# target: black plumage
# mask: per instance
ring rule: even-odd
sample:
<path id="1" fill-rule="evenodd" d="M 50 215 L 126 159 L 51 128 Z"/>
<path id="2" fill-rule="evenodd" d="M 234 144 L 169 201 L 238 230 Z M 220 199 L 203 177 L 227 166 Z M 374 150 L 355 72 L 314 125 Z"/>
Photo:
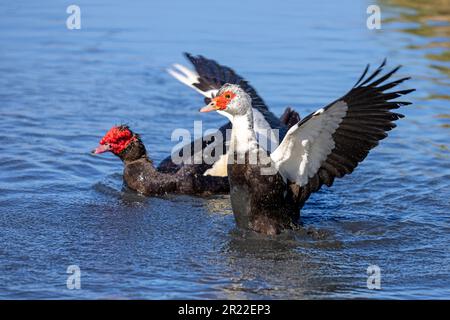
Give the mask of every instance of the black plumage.
<path id="1" fill-rule="evenodd" d="M 349 92 L 324 108 L 326 110 L 339 101 L 345 102 L 348 107 L 346 115 L 332 136 L 335 146 L 317 172 L 302 190 L 299 196 L 300 202 L 303 203 L 309 198 L 310 194 L 318 190 L 324 184 L 330 187 L 336 177 L 340 178 L 352 172 L 360 162 L 364 160 L 371 149 L 377 146 L 379 141 L 387 137 L 387 132 L 396 127 L 395 121 L 404 117 L 404 115 L 391 111 L 412 103 L 405 101 L 389 101 L 416 90 L 414 89 L 402 90 L 391 92 L 384 92 L 411 78 L 406 77 L 384 84 L 383 83 L 399 70 L 400 65 L 379 78 L 376 78 L 382 71 L 386 63 L 386 59 L 370 76 L 366 77 L 369 68 L 369 64 L 359 79 Z"/>

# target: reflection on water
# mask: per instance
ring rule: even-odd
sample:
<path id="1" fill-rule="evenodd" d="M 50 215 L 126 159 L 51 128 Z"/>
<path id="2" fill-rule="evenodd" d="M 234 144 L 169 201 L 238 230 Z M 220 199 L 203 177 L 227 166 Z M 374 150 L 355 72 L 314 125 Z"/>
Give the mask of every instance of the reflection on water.
<path id="1" fill-rule="evenodd" d="M 396 26 L 400 23 L 400 27 L 394 27 L 396 30 L 416 36 L 415 43 L 406 45 L 406 48 L 419 52 L 425 58 L 429 60 L 429 67 L 440 72 L 442 76 L 434 78 L 433 81 L 443 89 L 438 92 L 429 92 L 424 99 L 431 100 L 435 100 L 438 104 L 441 100 L 443 106 L 448 107 L 448 103 L 444 100 L 450 100 L 449 90 L 450 82 L 450 0 L 432 0 L 428 1 L 418 0 L 382 0 L 381 2 L 389 10 L 396 9 L 396 14 L 386 19 L 385 22 L 393 24 Z M 446 112 L 434 114 L 441 128 L 450 129 L 450 110 L 443 110 Z M 435 144 L 439 149 L 443 153 L 448 155 L 450 149 L 448 144 L 439 144 Z"/>
<path id="2" fill-rule="evenodd" d="M 450 62 L 450 0 L 432 0 L 428 1 L 418 0 L 386 0 L 382 2 L 394 7 L 398 7 L 406 11 L 400 13 L 397 17 L 388 19 L 385 22 L 409 22 L 414 25 L 399 29 L 402 31 L 426 38 L 425 44 L 407 46 L 412 49 L 435 49 L 433 53 L 426 53 L 425 58 L 439 62 Z M 438 70 L 450 78 L 450 69 L 449 65 L 431 64 L 431 67 Z M 449 98 L 448 94 L 441 97 Z"/>
<path id="3" fill-rule="evenodd" d="M 448 24 L 450 20 L 450 0 L 431 0 L 427 1 L 421 0 L 382 0 L 381 3 L 392 7 L 400 8 L 400 12 L 397 17 L 386 20 L 386 22 L 393 21 L 413 22 L 418 25 L 414 28 L 405 28 L 404 31 L 417 35 L 436 38 L 437 37 L 450 37 L 450 29 Z M 428 44 L 421 47 L 449 47 L 448 42 L 442 41 L 432 41 Z"/>

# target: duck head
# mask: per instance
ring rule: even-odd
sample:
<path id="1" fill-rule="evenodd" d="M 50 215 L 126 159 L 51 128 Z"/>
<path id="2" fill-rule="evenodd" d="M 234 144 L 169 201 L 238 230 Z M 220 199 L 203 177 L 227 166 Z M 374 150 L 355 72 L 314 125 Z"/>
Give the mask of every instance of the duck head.
<path id="1" fill-rule="evenodd" d="M 235 84 L 224 84 L 218 92 L 216 96 L 211 99 L 210 103 L 199 110 L 201 112 L 207 112 L 216 111 L 223 115 L 227 116 L 228 118 L 233 117 L 239 115 L 244 115 L 248 112 L 251 107 L 251 98 L 239 85 Z"/>
<path id="2" fill-rule="evenodd" d="M 91 151 L 94 154 L 98 154 L 106 152 L 110 152 L 119 157 L 122 161 L 127 162 L 133 161 L 146 156 L 146 151 L 145 147 L 140 138 L 138 134 L 133 133 L 129 127 L 125 125 L 121 125 L 119 126 L 115 126 L 110 129 L 100 141 L 98 147 Z"/>

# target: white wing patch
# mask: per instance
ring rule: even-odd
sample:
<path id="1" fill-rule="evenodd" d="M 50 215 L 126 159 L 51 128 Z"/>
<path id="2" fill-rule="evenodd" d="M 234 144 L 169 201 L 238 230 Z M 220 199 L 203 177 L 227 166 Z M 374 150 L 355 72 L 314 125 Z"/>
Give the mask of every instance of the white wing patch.
<path id="1" fill-rule="evenodd" d="M 204 172 L 205 177 L 206 176 L 214 176 L 223 177 L 227 176 L 228 155 L 228 153 L 221 155 L 219 159 L 214 163 L 212 167 Z"/>
<path id="2" fill-rule="evenodd" d="M 323 162 L 335 147 L 335 144 L 332 136 L 346 115 L 348 107 L 344 101 L 338 101 L 326 109 L 320 109 L 312 114 L 311 118 L 290 128 L 285 137 L 277 149 L 270 155 L 277 169 L 284 179 L 296 182 L 299 186 L 303 186 L 307 184 L 309 179 L 313 177 L 318 171 Z"/>
<path id="3" fill-rule="evenodd" d="M 312 115 L 318 115 L 324 112 L 325 110 L 322 108 L 320 109 L 313 113 L 315 114 Z"/>
<path id="4" fill-rule="evenodd" d="M 196 83 L 199 83 L 199 75 L 194 71 L 182 65 L 178 64 L 173 64 L 171 68 L 167 69 L 167 72 L 175 78 L 184 84 L 192 88 L 206 97 L 210 98 L 214 95 L 217 94 L 218 90 L 212 89 L 213 90 L 203 91 L 193 85 Z"/>

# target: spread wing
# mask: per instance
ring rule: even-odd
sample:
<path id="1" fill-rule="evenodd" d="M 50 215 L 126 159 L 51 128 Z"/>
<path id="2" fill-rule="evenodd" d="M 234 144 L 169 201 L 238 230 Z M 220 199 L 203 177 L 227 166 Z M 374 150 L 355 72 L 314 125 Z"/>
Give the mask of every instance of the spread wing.
<path id="1" fill-rule="evenodd" d="M 252 86 L 242 77 L 234 72 L 236 71 L 226 66 L 221 65 L 215 61 L 204 57 L 200 55 L 194 56 L 189 53 L 184 53 L 185 57 L 191 62 L 195 69 L 195 71 L 178 64 L 174 64 L 172 69 L 168 69 L 169 74 L 170 74 L 178 80 L 183 83 L 199 92 L 207 98 L 210 98 L 215 95 L 222 86 L 227 83 L 232 84 L 238 84 L 252 97 L 252 106 L 260 111 L 264 110 L 268 111 L 268 107 Z"/>
<path id="2" fill-rule="evenodd" d="M 209 103 L 209 98 L 215 95 L 222 86 L 227 83 L 232 84 L 238 84 L 249 94 L 252 99 L 252 106 L 254 111 L 255 131 L 259 134 L 267 134 L 267 130 L 272 129 L 276 129 L 280 130 L 280 137 L 283 137 L 287 131 L 286 126 L 270 111 L 263 100 L 252 86 L 244 78 L 239 75 L 232 69 L 226 66 L 220 64 L 213 60 L 204 57 L 200 55 L 194 56 L 185 52 L 185 57 L 191 62 L 195 69 L 195 71 L 178 64 L 174 64 L 168 71 L 176 79 L 199 92 L 206 97 L 206 102 Z M 275 144 L 278 145 L 278 140 Z"/>
<path id="3" fill-rule="evenodd" d="M 311 193 L 317 191 L 324 184 L 330 187 L 334 180 L 352 172 L 357 166 L 359 162 L 363 161 L 371 149 L 378 145 L 379 141 L 387 137 L 387 132 L 396 126 L 394 122 L 404 116 L 391 111 L 411 102 L 391 100 L 414 91 L 415 89 L 385 92 L 410 78 L 404 78 L 387 83 L 384 83 L 401 67 L 399 66 L 382 76 L 379 76 L 385 65 L 386 59 L 371 75 L 366 77 L 369 67 L 368 65 L 362 75 L 353 88 L 341 98 L 309 115 L 290 129 L 280 145 L 271 155 L 273 161 L 279 172 L 285 179 L 298 185 L 299 189 L 298 199 L 302 203 L 308 199 Z"/>

